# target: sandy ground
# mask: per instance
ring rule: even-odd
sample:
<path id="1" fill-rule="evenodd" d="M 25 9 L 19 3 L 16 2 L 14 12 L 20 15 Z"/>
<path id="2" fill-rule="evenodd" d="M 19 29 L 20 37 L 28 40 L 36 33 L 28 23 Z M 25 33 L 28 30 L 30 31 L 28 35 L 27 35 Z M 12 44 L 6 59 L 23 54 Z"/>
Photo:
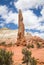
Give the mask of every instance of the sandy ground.
<path id="1" fill-rule="evenodd" d="M 22 63 L 22 56 L 23 58 L 22 52 L 23 46 L 16 46 L 8 47 L 0 46 L 0 48 L 7 49 L 5 50 L 12 51 L 14 55 L 13 56 L 14 65 L 18 65 Z M 40 62 L 44 62 L 44 48 L 39 49 L 35 48 L 31 49 L 28 49 L 32 52 L 32 56 L 36 58 L 34 59 L 38 59 L 39 64 L 37 65 L 44 65 L 44 64 L 43 64 Z"/>

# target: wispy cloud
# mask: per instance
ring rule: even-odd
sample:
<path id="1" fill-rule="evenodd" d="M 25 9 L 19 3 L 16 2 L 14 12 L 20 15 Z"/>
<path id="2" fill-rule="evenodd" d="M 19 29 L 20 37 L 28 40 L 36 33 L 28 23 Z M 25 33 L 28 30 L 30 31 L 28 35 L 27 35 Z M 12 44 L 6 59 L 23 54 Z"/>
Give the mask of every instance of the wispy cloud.
<path id="1" fill-rule="evenodd" d="M 39 7 L 44 6 L 44 0 L 19 0 L 15 3 L 14 1 L 14 5 L 15 5 L 17 9 L 27 10 L 31 8 L 38 8 L 38 6 L 41 6 Z"/>

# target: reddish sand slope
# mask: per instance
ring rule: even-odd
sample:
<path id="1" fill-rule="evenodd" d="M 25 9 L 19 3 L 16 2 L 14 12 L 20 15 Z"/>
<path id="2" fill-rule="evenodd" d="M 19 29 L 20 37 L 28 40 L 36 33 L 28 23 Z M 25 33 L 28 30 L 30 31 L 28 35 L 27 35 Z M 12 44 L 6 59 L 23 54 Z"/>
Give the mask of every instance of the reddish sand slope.
<path id="1" fill-rule="evenodd" d="M 10 47 L 6 47 L 0 46 L 0 48 L 7 49 L 5 50 L 12 51 L 14 53 L 13 58 L 14 64 L 17 65 L 21 63 L 22 61 L 22 56 L 23 58 L 22 51 L 23 46 L 17 46 L 19 47 L 16 46 L 12 47 L 14 46 Z M 37 49 L 33 48 L 35 49 L 30 49 L 31 53 L 32 51 L 32 57 L 33 55 L 36 59 L 40 59 L 37 61 L 42 62 L 44 62 L 44 48 L 40 49 Z M 41 63 L 40 65 L 42 65 Z"/>

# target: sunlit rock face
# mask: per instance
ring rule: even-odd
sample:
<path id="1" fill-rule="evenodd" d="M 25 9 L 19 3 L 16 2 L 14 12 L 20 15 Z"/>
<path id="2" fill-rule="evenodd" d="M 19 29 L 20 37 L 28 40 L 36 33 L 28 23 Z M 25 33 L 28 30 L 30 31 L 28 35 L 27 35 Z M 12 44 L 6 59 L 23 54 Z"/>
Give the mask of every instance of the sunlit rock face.
<path id="1" fill-rule="evenodd" d="M 21 10 L 19 10 L 18 19 L 18 39 L 22 39 L 24 36 L 24 29 L 23 18 Z"/>
<path id="2" fill-rule="evenodd" d="M 24 35 L 24 28 L 23 19 L 22 12 L 23 11 L 19 10 L 18 19 L 18 32 L 17 41 L 17 45 L 18 45 L 22 44 L 25 40 Z"/>

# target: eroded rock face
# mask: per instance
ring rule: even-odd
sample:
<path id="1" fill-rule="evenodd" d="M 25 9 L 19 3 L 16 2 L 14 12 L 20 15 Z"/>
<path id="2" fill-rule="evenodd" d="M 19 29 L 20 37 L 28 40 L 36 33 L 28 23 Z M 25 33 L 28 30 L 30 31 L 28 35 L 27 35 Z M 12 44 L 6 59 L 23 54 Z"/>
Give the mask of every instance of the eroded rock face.
<path id="1" fill-rule="evenodd" d="M 38 43 L 42 44 L 43 45 L 44 45 L 44 41 L 40 38 L 36 36 L 32 36 L 31 34 L 26 34 L 25 36 L 24 28 L 25 30 L 23 20 L 22 12 L 23 11 L 19 10 L 18 19 L 18 29 L 17 40 L 16 45 L 20 46 L 19 45 L 25 46 L 26 45 L 27 47 L 28 44 L 33 45 L 31 44 L 36 45 Z"/>
<path id="2" fill-rule="evenodd" d="M 22 39 L 24 36 L 24 29 L 23 18 L 21 10 L 19 10 L 18 19 L 18 39 Z"/>
<path id="3" fill-rule="evenodd" d="M 25 41 L 24 33 L 24 29 L 23 18 L 21 10 L 19 10 L 18 19 L 18 34 L 17 41 L 17 45 L 22 45 Z"/>

